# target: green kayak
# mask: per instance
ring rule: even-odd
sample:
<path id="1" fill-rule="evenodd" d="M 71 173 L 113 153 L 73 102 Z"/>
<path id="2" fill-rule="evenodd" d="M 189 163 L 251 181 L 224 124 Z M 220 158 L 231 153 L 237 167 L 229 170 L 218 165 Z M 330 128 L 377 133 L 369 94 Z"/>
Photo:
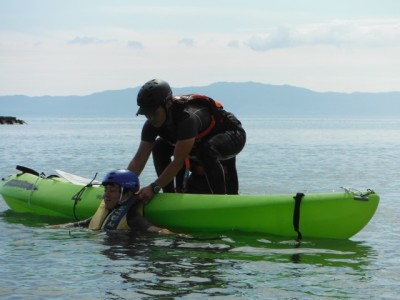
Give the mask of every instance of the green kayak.
<path id="1" fill-rule="evenodd" d="M 145 208 L 144 215 L 154 224 L 179 232 L 191 233 L 198 232 L 222 233 L 230 231 L 251 232 L 290 237 L 303 237 L 345 239 L 350 238 L 364 228 L 373 216 L 379 203 L 379 196 L 373 191 L 357 192 L 344 189 L 343 192 L 287 195 L 209 195 L 187 194 L 171 194 L 161 193 L 155 196 Z M 0 193 L 11 210 L 22 213 L 27 213 L 73 220 L 82 220 L 94 214 L 102 198 L 103 188 L 99 184 L 75 175 L 60 171 L 58 173 L 62 175 L 44 176 L 30 169 L 22 167 L 16 168 L 23 172 L 2 179 L 0 183 Z"/>

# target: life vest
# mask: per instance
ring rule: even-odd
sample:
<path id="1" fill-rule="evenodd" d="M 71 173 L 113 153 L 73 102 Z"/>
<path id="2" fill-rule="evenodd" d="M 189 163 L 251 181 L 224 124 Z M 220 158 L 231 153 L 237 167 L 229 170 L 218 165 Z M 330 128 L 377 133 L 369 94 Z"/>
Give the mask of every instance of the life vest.
<path id="1" fill-rule="evenodd" d="M 111 212 L 105 208 L 105 204 L 104 199 L 99 206 L 96 212 L 92 218 L 88 228 L 92 230 L 106 230 L 104 231 L 111 230 L 126 230 L 130 229 L 127 220 L 127 216 L 128 212 L 132 205 L 136 203 L 136 201 L 129 201 L 129 200 L 125 202 L 121 205 L 112 210 Z M 139 205 L 136 212 L 143 216 L 143 206 Z"/>
<path id="2" fill-rule="evenodd" d="M 186 105 L 191 103 L 195 104 L 196 103 L 203 103 L 207 104 L 210 110 L 211 114 L 211 120 L 209 125 L 206 129 L 201 132 L 196 136 L 196 140 L 199 140 L 210 133 L 221 120 L 221 112 L 223 109 L 222 103 L 209 97 L 203 95 L 197 94 L 189 94 L 185 95 L 174 96 L 172 99 L 173 103 L 183 104 Z"/>
<path id="3" fill-rule="evenodd" d="M 195 137 L 195 140 L 198 141 L 209 134 L 218 125 L 222 122 L 222 113 L 224 112 L 222 103 L 218 101 L 204 95 L 196 94 L 189 94 L 185 95 L 174 96 L 172 99 L 173 103 L 187 105 L 191 103 L 195 104 L 196 103 L 203 103 L 207 104 L 210 110 L 211 114 L 211 120 L 209 126 Z M 183 191 L 187 190 L 186 189 L 190 168 L 191 168 L 190 157 L 186 157 L 184 161 L 185 167 L 185 172 L 183 182 Z"/>

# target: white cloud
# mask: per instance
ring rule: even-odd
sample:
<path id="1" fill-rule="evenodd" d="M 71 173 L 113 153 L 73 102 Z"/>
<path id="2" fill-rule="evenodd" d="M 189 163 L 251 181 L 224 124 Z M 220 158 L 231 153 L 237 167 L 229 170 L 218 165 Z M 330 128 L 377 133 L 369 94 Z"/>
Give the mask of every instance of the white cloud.
<path id="1" fill-rule="evenodd" d="M 294 33 L 293 31 L 285 27 L 279 27 L 271 31 L 265 35 L 259 35 L 259 34 L 251 36 L 248 41 L 244 43 L 249 46 L 252 50 L 259 51 L 264 51 L 276 48 L 286 48 L 291 47 L 296 44 Z"/>
<path id="2" fill-rule="evenodd" d="M 228 42 L 227 45 L 228 47 L 233 48 L 239 48 L 240 44 L 241 43 L 237 40 L 232 40 Z"/>
<path id="3" fill-rule="evenodd" d="M 129 41 L 128 42 L 128 46 L 129 48 L 138 49 L 143 49 L 143 44 L 141 42 L 133 40 Z"/>
<path id="4" fill-rule="evenodd" d="M 82 37 L 78 36 L 73 39 L 69 41 L 68 40 L 68 44 L 77 44 L 81 45 L 98 44 L 102 44 L 115 42 L 112 40 L 104 40 L 92 37 L 88 37 L 86 36 Z"/>
<path id="5" fill-rule="evenodd" d="M 254 34 L 244 41 L 244 44 L 254 51 L 267 51 L 273 49 L 315 45 L 344 46 L 362 46 L 369 47 L 396 46 L 400 45 L 400 20 L 390 20 L 386 21 L 374 20 L 360 22 L 345 20 L 339 20 L 328 23 L 310 24 L 296 27 L 282 26 L 273 28 L 264 33 Z"/>
<path id="6" fill-rule="evenodd" d="M 191 47 L 195 44 L 194 43 L 193 39 L 188 38 L 184 38 L 184 39 L 179 40 L 178 44 L 184 46 Z"/>

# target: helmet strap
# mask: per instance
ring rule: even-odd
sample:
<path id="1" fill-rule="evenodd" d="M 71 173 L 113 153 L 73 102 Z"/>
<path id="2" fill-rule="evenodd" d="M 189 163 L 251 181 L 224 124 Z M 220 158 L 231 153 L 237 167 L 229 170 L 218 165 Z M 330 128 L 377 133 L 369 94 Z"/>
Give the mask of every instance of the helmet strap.
<path id="1" fill-rule="evenodd" d="M 125 201 L 122 201 L 122 200 L 124 189 L 125 188 L 121 187 L 120 197 L 118 203 L 120 205 Z"/>
<path id="2" fill-rule="evenodd" d="M 162 107 L 164 108 L 166 115 L 168 111 L 168 109 L 171 105 L 172 97 L 170 96 L 162 103 Z"/>

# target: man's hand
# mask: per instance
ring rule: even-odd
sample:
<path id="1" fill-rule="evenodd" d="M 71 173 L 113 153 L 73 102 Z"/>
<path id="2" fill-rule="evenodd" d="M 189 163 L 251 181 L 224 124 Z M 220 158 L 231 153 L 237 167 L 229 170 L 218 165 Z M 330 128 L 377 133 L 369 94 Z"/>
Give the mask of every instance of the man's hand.
<path id="1" fill-rule="evenodd" d="M 149 203 L 154 196 L 153 190 L 151 186 L 150 185 L 140 189 L 137 193 L 140 201 L 145 205 Z"/>

